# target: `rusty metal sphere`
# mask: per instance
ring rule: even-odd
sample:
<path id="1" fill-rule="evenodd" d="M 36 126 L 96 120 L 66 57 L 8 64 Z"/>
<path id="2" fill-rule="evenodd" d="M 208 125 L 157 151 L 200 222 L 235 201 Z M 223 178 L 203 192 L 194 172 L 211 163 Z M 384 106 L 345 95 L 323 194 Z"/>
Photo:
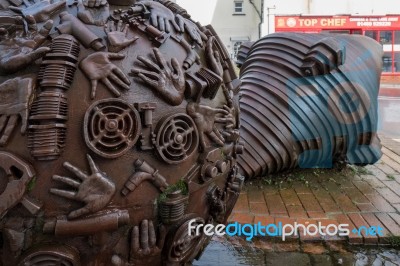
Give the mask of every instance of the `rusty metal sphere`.
<path id="1" fill-rule="evenodd" d="M 203 233 L 193 239 L 187 236 L 188 223 L 193 220 L 194 224 L 225 223 L 239 195 L 243 179 L 237 170 L 237 155 L 240 150 L 238 116 L 238 89 L 240 84 L 228 54 L 211 26 L 202 26 L 192 20 L 186 11 L 171 1 L 114 1 L 98 0 L 38 2 L 39 1 L 13 1 L 11 6 L 0 12 L 0 265 L 138 265 L 184 264 L 197 257 L 209 240 Z"/>

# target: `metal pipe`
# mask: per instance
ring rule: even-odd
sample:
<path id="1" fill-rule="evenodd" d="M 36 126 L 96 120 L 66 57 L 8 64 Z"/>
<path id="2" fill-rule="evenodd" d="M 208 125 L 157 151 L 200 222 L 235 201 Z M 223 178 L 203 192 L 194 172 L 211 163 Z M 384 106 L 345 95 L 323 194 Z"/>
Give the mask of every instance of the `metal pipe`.
<path id="1" fill-rule="evenodd" d="M 130 219 L 129 214 L 127 210 L 119 210 L 112 213 L 106 213 L 96 216 L 84 219 L 70 221 L 68 220 L 61 220 L 57 219 L 56 221 L 46 222 L 42 230 L 46 233 L 53 233 L 57 236 L 87 235 L 92 235 L 99 232 L 106 231 L 112 231 L 116 230 L 121 226 L 128 224 Z"/>

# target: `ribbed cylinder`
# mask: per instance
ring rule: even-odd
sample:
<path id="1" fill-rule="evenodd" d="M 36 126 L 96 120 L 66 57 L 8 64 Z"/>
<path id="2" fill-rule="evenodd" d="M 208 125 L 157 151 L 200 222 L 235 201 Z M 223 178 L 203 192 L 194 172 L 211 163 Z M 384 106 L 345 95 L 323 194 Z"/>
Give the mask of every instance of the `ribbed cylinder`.
<path id="1" fill-rule="evenodd" d="M 241 136 L 246 148 L 243 155 L 239 157 L 239 165 L 246 178 L 257 177 L 293 168 L 298 166 L 306 168 L 317 167 L 330 167 L 334 161 L 343 159 L 356 164 L 367 164 L 376 162 L 381 156 L 380 142 L 377 136 L 377 99 L 381 70 L 382 47 L 375 41 L 367 37 L 360 36 L 289 33 L 275 33 L 262 38 L 252 46 L 241 69 L 240 77 L 242 82 L 240 103 L 241 113 Z"/>
<path id="2" fill-rule="evenodd" d="M 68 106 L 67 97 L 65 91 L 69 89 L 72 84 L 74 77 L 80 49 L 79 43 L 73 36 L 64 34 L 53 39 L 51 46 L 51 51 L 44 56 L 38 76 L 38 80 L 40 85 L 40 91 L 32 105 L 29 117 L 28 146 L 32 155 L 38 160 L 53 160 L 58 158 L 62 152 L 65 146 L 66 136 L 66 123 L 68 116 Z"/>

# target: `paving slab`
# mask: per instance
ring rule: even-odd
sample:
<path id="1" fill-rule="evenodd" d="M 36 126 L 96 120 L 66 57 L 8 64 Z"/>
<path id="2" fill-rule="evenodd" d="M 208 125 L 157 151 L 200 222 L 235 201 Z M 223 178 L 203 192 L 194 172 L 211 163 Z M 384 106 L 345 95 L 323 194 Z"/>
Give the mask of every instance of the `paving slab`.
<path id="1" fill-rule="evenodd" d="M 400 142 L 381 135 L 383 156 L 381 160 L 374 165 L 368 165 L 364 167 L 356 166 L 348 166 L 341 170 L 335 169 L 297 169 L 289 174 L 276 175 L 246 184 L 233 211 L 229 221 L 237 221 L 241 223 L 255 223 L 259 221 L 266 225 L 280 222 L 289 224 L 298 223 L 316 224 L 320 223 L 324 225 L 346 223 L 350 225 L 350 230 L 373 226 L 380 226 L 384 230 L 383 235 L 378 236 L 369 234 L 365 229 L 360 230 L 361 234 L 351 232 L 346 241 L 352 244 L 360 244 L 375 245 L 388 244 L 393 237 L 400 237 Z M 336 241 L 342 241 L 344 237 L 327 237 L 319 233 L 313 236 L 303 236 L 301 227 L 298 232 L 297 239 L 302 243 Z M 281 245 L 283 250 L 285 246 L 281 244 L 262 244 L 267 247 Z"/>

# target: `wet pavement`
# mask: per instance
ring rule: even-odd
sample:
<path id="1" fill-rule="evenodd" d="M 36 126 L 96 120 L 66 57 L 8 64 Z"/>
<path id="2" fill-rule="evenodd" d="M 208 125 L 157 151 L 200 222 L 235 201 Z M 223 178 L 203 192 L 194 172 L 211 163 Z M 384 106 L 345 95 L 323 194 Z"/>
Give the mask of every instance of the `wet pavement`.
<path id="1" fill-rule="evenodd" d="M 400 250 L 395 248 L 385 247 L 352 246 L 341 242 L 331 243 L 310 243 L 306 244 L 297 242 L 293 243 L 276 243 L 265 241 L 261 244 L 259 239 L 250 243 L 236 237 L 231 238 L 219 237 L 214 237 L 199 260 L 193 262 L 193 266 L 226 266 L 247 265 L 251 266 L 255 265 L 298 266 L 314 265 L 329 266 L 365 266 L 369 265 L 374 266 L 385 266 L 400 265 Z"/>
<path id="2" fill-rule="evenodd" d="M 247 241 L 242 237 L 214 237 L 198 261 L 194 261 L 193 265 L 199 266 L 212 265 L 230 266 L 239 265 L 333 265 L 379 266 L 400 265 L 400 97 L 379 96 L 379 131 L 383 147 L 384 157 L 376 165 L 364 167 L 347 167 L 340 171 L 336 169 L 305 169 L 268 177 L 247 183 L 230 219 L 231 222 L 237 221 L 241 223 L 256 223 L 260 221 L 267 223 L 303 221 L 323 221 L 332 223 L 345 221 L 357 227 L 377 223 L 383 226 L 386 232 L 385 237 L 372 237 L 366 235 L 327 239 L 321 237 L 307 238 L 297 237 L 283 243 L 279 238 L 257 238 Z"/>
<path id="3" fill-rule="evenodd" d="M 400 139 L 400 97 L 393 97 L 379 96 L 379 108 L 378 112 L 379 116 L 379 131 L 387 137 L 391 137 L 395 139 Z"/>

